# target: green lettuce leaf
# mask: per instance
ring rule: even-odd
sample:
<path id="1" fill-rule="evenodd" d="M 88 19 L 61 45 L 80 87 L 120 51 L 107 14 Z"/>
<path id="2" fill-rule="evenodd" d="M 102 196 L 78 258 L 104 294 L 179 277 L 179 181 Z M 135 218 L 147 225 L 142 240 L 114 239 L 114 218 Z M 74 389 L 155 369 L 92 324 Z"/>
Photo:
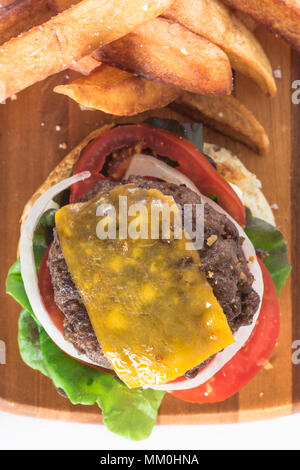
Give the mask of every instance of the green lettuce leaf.
<path id="1" fill-rule="evenodd" d="M 19 258 L 11 267 L 9 270 L 6 281 L 6 293 L 10 295 L 25 309 L 31 313 L 33 313 L 25 290 L 21 274 L 20 262 Z"/>
<path id="2" fill-rule="evenodd" d="M 288 247 L 283 235 L 278 228 L 277 228 L 263 220 L 252 216 L 251 212 L 248 208 L 246 211 L 246 227 L 245 231 L 255 248 L 264 250 L 268 255 L 263 260 L 272 277 L 279 298 L 281 289 L 284 285 L 292 267 L 289 264 L 287 255 Z"/>
<path id="3" fill-rule="evenodd" d="M 144 122 L 154 127 L 160 128 L 168 131 L 180 137 L 184 138 L 190 142 L 198 148 L 202 153 L 203 151 L 204 142 L 203 135 L 203 127 L 202 123 L 196 123 L 192 124 L 186 123 L 179 123 L 178 121 L 170 119 L 155 118 L 151 118 Z"/>
<path id="4" fill-rule="evenodd" d="M 39 329 L 37 324 L 34 319 L 31 313 L 24 309 L 23 309 L 20 315 L 18 323 L 18 341 L 20 354 L 24 362 L 33 369 L 38 370 L 45 375 L 48 376 L 46 365 L 42 353 L 40 343 Z"/>
<path id="5" fill-rule="evenodd" d="M 157 412 L 164 394 L 155 390 L 130 389 L 116 377 L 110 374 L 104 373 L 78 362 L 60 350 L 45 332 L 41 327 L 40 334 L 41 349 L 48 373 L 56 387 L 63 390 L 73 404 L 91 405 L 97 403 L 102 410 L 104 424 L 113 432 L 129 439 L 136 440 L 144 439 L 149 436 L 156 421 Z"/>

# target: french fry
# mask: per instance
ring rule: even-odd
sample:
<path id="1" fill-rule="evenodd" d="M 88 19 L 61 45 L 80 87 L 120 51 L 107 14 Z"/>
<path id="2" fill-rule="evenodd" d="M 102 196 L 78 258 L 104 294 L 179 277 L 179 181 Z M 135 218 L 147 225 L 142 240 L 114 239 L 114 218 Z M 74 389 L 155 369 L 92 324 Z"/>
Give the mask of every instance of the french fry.
<path id="1" fill-rule="evenodd" d="M 256 119 L 251 112 L 236 99 L 232 96 L 219 97 L 194 95 L 189 93 L 186 93 L 170 105 L 171 108 L 181 112 L 194 120 L 202 122 L 208 126 L 245 144 L 256 152 L 263 154 L 267 153 L 269 146 L 269 139 L 263 127 Z"/>
<path id="2" fill-rule="evenodd" d="M 1 44 L 37 25 L 39 25 L 48 20 L 53 14 L 49 8 L 46 0 L 19 0 L 11 3 L 0 8 L 0 44 Z"/>
<path id="3" fill-rule="evenodd" d="M 173 0 L 129 0 L 125 1 L 113 0 L 109 2 L 105 0 L 83 0 L 83 1 L 52 18 L 41 26 L 35 27 L 23 35 L 12 39 L 1 46 L 0 51 L 0 80 L 4 83 L 7 98 L 36 82 L 44 79 L 69 67 L 84 56 L 88 55 L 100 45 L 109 43 L 123 36 L 159 15 L 171 4 Z"/>
<path id="4" fill-rule="evenodd" d="M 255 37 L 237 17 L 223 4 L 218 0 L 176 0 L 164 14 L 164 16 L 172 20 L 181 24 L 193 32 L 202 36 L 217 45 L 225 51 L 229 58 L 233 68 L 252 78 L 257 83 L 264 93 L 270 96 L 274 96 L 276 92 L 276 87 L 270 63 L 261 46 Z"/>
<path id="5" fill-rule="evenodd" d="M 113 115 L 128 116 L 134 115 L 147 110 L 161 108 L 173 101 L 182 94 L 181 90 L 164 84 L 147 80 L 129 73 L 103 64 L 94 71 L 87 77 L 81 77 L 68 85 L 62 85 L 55 87 L 54 91 L 68 96 L 80 104 L 86 107 L 96 109 Z"/>
<path id="6" fill-rule="evenodd" d="M 99 49 L 93 56 L 101 61 L 152 80 L 157 80 L 190 91 L 205 94 L 216 94 L 221 95 L 230 94 L 232 86 L 232 75 L 229 61 L 225 53 L 218 47 L 188 30 L 182 26 L 162 18 L 156 18 L 123 38 Z"/>
<path id="7" fill-rule="evenodd" d="M 297 49 L 300 50 L 300 4 L 298 0 L 224 0 L 226 4 L 248 14 L 259 23 L 263 24 L 281 36 Z"/>

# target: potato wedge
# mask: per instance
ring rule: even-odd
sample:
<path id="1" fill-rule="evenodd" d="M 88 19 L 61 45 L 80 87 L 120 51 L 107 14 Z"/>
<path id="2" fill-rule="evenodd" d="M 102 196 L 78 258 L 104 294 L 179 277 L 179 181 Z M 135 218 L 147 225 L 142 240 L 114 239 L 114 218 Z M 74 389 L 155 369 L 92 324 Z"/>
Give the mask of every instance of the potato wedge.
<path id="1" fill-rule="evenodd" d="M 159 15 L 171 4 L 172 0 L 129 0 L 122 2 L 115 0 L 108 2 L 104 0 L 83 0 L 83 1 L 52 18 L 41 26 L 35 27 L 23 35 L 6 42 L 0 49 L 0 79 L 5 85 L 7 98 L 32 84 L 69 67 L 74 63 L 94 50 L 101 44 L 106 44 L 119 38 Z"/>
<path id="2" fill-rule="evenodd" d="M 274 96 L 276 92 L 276 87 L 270 63 L 261 46 L 255 37 L 235 15 L 232 11 L 218 0 L 176 0 L 164 14 L 163 16 L 181 24 L 193 32 L 202 36 L 217 45 L 225 51 L 229 58 L 233 68 L 252 78 L 257 83 L 264 93 L 270 96 Z"/>
<path id="3" fill-rule="evenodd" d="M 101 61 L 136 74 L 190 91 L 205 94 L 215 94 L 222 95 L 231 93 L 232 83 L 232 75 L 229 61 L 225 53 L 217 46 L 191 32 L 183 26 L 162 18 L 156 18 L 123 38 L 99 49 L 93 56 Z"/>
<path id="4" fill-rule="evenodd" d="M 63 11 L 73 5 L 79 2 L 81 0 L 48 0 L 48 4 L 51 9 L 56 13 L 59 13 Z M 231 8 L 233 9 L 231 9 L 234 13 L 245 25 L 250 31 L 255 31 L 253 30 L 257 27 L 257 23 L 253 18 L 246 14 L 238 10 Z M 37 1 L 41 1 L 39 0 L 34 0 Z"/>
<path id="5" fill-rule="evenodd" d="M 299 0 L 224 0 L 224 2 L 230 6 L 246 13 L 258 22 L 263 24 L 281 36 L 297 49 L 300 50 L 300 4 Z"/>
<path id="6" fill-rule="evenodd" d="M 234 8 L 231 8 L 231 10 L 242 22 L 247 28 L 249 30 L 252 32 L 257 28 L 258 24 L 252 17 L 245 13 L 241 11 Z"/>
<path id="7" fill-rule="evenodd" d="M 263 127 L 256 119 L 250 111 L 245 108 L 235 97 L 231 96 L 220 97 L 195 95 L 186 93 L 169 106 L 172 108 L 184 114 L 197 121 L 201 121 L 208 126 L 245 144 L 256 152 L 263 154 L 267 153 L 269 146 L 269 139 Z"/>
<path id="8" fill-rule="evenodd" d="M 83 75 L 88 75 L 98 67 L 99 67 L 100 63 L 99 61 L 95 59 L 90 55 L 84 57 L 77 62 L 73 64 L 70 68 L 75 71 Z"/>
<path id="9" fill-rule="evenodd" d="M 37 25 L 39 25 L 48 20 L 53 14 L 48 6 L 47 0 L 17 0 L 5 5 L 0 8 L 0 44 L 1 44 Z"/>
<path id="10" fill-rule="evenodd" d="M 147 110 L 161 108 L 173 101 L 183 93 L 180 89 L 156 82 L 150 81 L 121 70 L 103 64 L 94 71 L 88 77 L 81 77 L 68 85 L 63 85 L 55 87 L 54 91 L 68 96 L 80 104 L 86 107 L 96 109 L 113 115 L 128 116 L 134 115 Z"/>
<path id="11" fill-rule="evenodd" d="M 48 0 L 48 4 L 51 9 L 57 14 L 61 12 L 80 2 L 80 0 Z"/>

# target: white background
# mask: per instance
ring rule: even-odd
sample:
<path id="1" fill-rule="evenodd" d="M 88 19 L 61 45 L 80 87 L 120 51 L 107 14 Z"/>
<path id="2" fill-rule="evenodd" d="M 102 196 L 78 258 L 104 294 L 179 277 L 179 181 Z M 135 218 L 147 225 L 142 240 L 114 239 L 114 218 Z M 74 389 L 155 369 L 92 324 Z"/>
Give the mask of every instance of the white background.
<path id="1" fill-rule="evenodd" d="M 300 414 L 272 420 L 239 424 L 200 426 L 156 426 L 151 436 L 148 440 L 137 442 L 130 442 L 109 432 L 104 426 L 68 423 L 31 418 L 0 412 L 0 449 L 85 449 L 108 450 L 118 449 L 123 450 L 127 449 L 134 450 L 138 449 L 147 450 L 159 449 L 172 450 L 235 449 L 300 449 Z"/>

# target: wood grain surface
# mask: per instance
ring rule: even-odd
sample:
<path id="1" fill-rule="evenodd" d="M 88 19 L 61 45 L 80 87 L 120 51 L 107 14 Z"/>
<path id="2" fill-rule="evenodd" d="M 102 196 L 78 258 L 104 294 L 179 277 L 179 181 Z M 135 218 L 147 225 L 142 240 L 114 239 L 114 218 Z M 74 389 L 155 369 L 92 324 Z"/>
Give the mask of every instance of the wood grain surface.
<path id="1" fill-rule="evenodd" d="M 280 301 L 281 311 L 281 333 L 268 367 L 263 370 L 238 394 L 220 404 L 204 405 L 187 404 L 166 394 L 159 412 L 158 423 L 162 424 L 225 423 L 274 417 L 298 411 L 300 407 L 300 365 L 292 365 L 292 342 L 300 338 L 300 290 L 297 282 L 300 272 L 300 238 L 299 234 L 300 214 L 300 138 L 299 134 L 300 106 L 292 104 L 291 97 L 292 92 L 291 83 L 300 78 L 300 57 L 288 45 L 260 28 L 257 34 L 271 60 L 273 69 L 281 70 L 281 78 L 277 79 L 278 93 L 274 99 L 265 98 L 253 83 L 237 74 L 235 82 L 235 94 L 257 117 L 265 127 L 270 137 L 271 145 L 269 154 L 265 157 L 258 156 L 240 144 L 209 130 L 205 130 L 206 140 L 229 148 L 236 153 L 251 171 L 255 172 L 262 182 L 264 192 L 271 204 L 277 204 L 279 208 L 275 213 L 277 223 L 289 242 L 293 269 L 292 275 L 283 290 Z M 94 423 L 101 423 L 101 415 L 97 407 L 72 406 L 66 399 L 58 395 L 50 380 L 27 367 L 20 358 L 17 342 L 17 321 L 20 308 L 4 291 L 5 278 L 9 267 L 16 258 L 16 249 L 19 236 L 19 219 L 26 201 L 65 154 L 83 139 L 87 133 L 101 125 L 107 116 L 95 111 L 81 111 L 78 105 L 52 91 L 55 85 L 68 82 L 68 73 L 63 73 L 34 86 L 18 95 L 17 99 L 0 106 L 0 214 L 1 218 L 0 231 L 1 298 L 0 325 L 0 339 L 6 343 L 6 364 L 0 364 L 0 409 L 33 416 Z M 67 149 L 60 148 L 67 144 Z"/>

